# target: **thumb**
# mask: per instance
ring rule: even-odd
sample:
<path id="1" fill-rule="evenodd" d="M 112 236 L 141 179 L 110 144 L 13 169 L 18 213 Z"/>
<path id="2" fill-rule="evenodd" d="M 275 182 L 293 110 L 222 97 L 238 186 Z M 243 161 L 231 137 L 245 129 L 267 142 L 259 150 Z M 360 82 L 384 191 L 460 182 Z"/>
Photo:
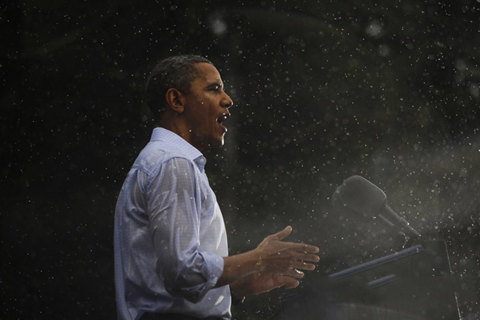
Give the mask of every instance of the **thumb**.
<path id="1" fill-rule="evenodd" d="M 273 239 L 278 240 L 282 240 L 287 237 L 287 236 L 291 234 L 292 230 L 292 228 L 291 226 L 287 226 L 285 229 L 270 236 Z"/>

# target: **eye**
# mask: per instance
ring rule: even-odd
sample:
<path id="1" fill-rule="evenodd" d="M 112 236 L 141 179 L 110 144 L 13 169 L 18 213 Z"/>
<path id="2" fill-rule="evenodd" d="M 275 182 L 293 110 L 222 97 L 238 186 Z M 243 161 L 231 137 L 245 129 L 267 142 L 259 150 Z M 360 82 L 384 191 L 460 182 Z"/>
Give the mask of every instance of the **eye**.
<path id="1" fill-rule="evenodd" d="M 221 84 L 214 84 L 210 86 L 209 89 L 211 91 L 218 92 L 222 91 L 223 88 Z"/>

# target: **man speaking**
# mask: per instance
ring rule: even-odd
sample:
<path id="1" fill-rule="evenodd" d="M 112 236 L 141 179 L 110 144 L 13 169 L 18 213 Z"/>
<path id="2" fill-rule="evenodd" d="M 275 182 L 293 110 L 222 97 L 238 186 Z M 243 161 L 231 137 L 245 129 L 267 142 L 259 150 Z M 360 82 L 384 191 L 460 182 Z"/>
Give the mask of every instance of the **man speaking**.
<path id="1" fill-rule="evenodd" d="M 214 193 L 210 187 L 205 172 L 206 160 L 202 154 L 205 149 L 222 146 L 227 129 L 224 123 L 228 120 L 233 102 L 224 90 L 224 86 L 219 73 L 212 63 L 203 57 L 187 55 L 171 57 L 160 62 L 151 73 L 147 85 L 147 102 L 158 123 L 149 142 L 141 152 L 128 173 L 117 200 L 114 228 L 115 276 L 118 319 L 124 320 L 143 319 L 183 320 L 196 319 L 231 319 L 231 301 L 281 287 L 295 288 L 304 274 L 301 270 L 313 270 L 320 258 L 316 255 L 320 249 L 312 245 L 282 241 L 293 231 L 289 226 L 275 234 L 268 236 L 254 250 L 228 257 L 227 237 L 223 218 Z"/>

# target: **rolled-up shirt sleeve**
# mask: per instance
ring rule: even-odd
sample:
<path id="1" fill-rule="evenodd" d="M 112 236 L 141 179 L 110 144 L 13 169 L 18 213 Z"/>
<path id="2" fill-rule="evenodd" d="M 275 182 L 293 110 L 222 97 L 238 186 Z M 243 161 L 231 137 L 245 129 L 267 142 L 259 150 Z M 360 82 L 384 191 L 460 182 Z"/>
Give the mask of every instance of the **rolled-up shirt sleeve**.
<path id="1" fill-rule="evenodd" d="M 157 174 L 146 184 L 147 188 L 145 192 L 152 235 L 156 257 L 156 273 L 164 281 L 166 290 L 173 296 L 182 297 L 192 302 L 198 301 L 211 289 L 215 286 L 223 271 L 223 258 L 217 254 L 201 250 L 200 233 L 201 219 L 203 219 L 202 206 L 206 196 L 205 189 L 202 184 L 202 175 L 192 162 L 183 158 L 172 158 L 164 163 Z"/>

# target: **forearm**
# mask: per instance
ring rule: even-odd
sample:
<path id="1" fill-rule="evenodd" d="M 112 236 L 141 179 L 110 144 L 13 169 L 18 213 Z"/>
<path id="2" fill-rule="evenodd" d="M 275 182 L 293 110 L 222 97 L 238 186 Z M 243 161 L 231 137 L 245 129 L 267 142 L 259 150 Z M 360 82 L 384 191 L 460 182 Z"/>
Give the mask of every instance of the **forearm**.
<path id="1" fill-rule="evenodd" d="M 218 287 L 234 283 L 244 277 L 256 272 L 262 271 L 261 257 L 256 250 L 252 250 L 247 252 L 232 256 L 224 257 L 224 269 L 222 274 L 218 281 L 216 286 Z"/>

